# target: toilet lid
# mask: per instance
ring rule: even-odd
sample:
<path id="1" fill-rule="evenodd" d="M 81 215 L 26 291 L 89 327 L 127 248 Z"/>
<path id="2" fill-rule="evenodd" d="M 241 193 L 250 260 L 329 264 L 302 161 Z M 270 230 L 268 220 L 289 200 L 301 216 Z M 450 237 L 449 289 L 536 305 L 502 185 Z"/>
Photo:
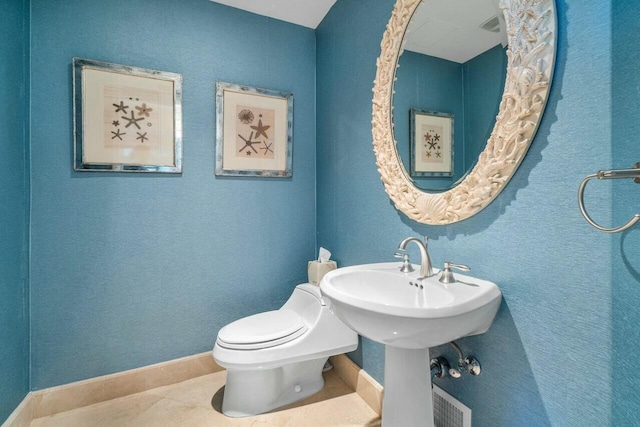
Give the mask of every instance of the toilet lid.
<path id="1" fill-rule="evenodd" d="M 218 344 L 222 347 L 234 349 L 243 349 L 247 350 L 271 347 L 288 342 L 304 334 L 307 330 L 307 326 L 298 314 L 291 310 L 278 310 L 261 313 L 244 318 L 231 323 L 222 328 L 218 334 Z"/>

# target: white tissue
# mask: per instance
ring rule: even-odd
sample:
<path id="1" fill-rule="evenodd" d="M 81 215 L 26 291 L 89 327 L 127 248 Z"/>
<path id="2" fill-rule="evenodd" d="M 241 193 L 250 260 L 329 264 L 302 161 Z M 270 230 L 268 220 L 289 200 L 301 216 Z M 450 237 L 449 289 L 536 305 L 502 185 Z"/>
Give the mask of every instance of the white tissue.
<path id="1" fill-rule="evenodd" d="M 331 254 L 332 253 L 328 250 L 320 246 L 318 260 L 320 263 L 324 263 L 329 261 Z"/>

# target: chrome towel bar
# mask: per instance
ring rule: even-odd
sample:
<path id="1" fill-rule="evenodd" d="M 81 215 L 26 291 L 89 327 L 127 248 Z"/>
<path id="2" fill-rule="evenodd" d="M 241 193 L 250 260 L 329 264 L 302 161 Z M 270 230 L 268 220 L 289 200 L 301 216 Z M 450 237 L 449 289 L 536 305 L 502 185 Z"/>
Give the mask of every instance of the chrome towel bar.
<path id="1" fill-rule="evenodd" d="M 633 179 L 635 183 L 640 183 L 640 162 L 635 164 L 633 168 L 629 169 L 607 170 L 609 171 L 601 170 L 594 174 L 589 175 L 583 179 L 580 185 L 578 193 L 578 203 L 580 211 L 588 223 L 600 231 L 608 233 L 612 233 L 621 232 L 631 227 L 640 221 L 640 214 L 636 214 L 630 221 L 621 227 L 613 228 L 606 228 L 599 225 L 592 220 L 588 214 L 584 206 L 584 191 L 588 181 L 595 178 L 600 179 L 617 179 L 628 178 Z"/>

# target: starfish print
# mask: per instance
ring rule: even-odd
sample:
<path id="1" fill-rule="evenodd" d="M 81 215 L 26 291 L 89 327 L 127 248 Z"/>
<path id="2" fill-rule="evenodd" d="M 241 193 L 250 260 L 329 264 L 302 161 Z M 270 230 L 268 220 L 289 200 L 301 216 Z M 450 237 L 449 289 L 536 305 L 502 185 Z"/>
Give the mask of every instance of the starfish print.
<path id="1" fill-rule="evenodd" d="M 119 121 L 117 120 L 115 120 L 112 122 L 113 126 L 117 126 L 115 127 L 119 126 Z"/>
<path id="2" fill-rule="evenodd" d="M 426 157 L 429 158 L 431 157 L 431 152 L 426 152 Z"/>
<path id="3" fill-rule="evenodd" d="M 134 112 L 132 110 L 131 113 L 131 117 L 123 116 L 120 117 L 129 122 L 127 124 L 125 127 L 126 128 L 133 124 L 134 125 L 139 129 L 141 129 L 137 122 L 145 119 L 143 118 L 145 117 L 139 118 L 135 118 Z"/>
<path id="4" fill-rule="evenodd" d="M 439 152 L 437 152 L 435 153 L 437 158 L 441 157 L 441 153 Z"/>
<path id="5" fill-rule="evenodd" d="M 428 143 L 430 147 L 429 149 L 435 149 L 436 147 L 436 142 L 434 141 L 428 141 Z"/>
<path id="6" fill-rule="evenodd" d="M 424 135 L 425 140 L 428 142 L 431 140 L 432 136 L 428 133 Z"/>
<path id="7" fill-rule="evenodd" d="M 244 151 L 245 148 L 250 148 L 256 153 L 258 153 L 256 149 L 253 146 L 253 144 L 257 144 L 261 142 L 259 141 L 254 141 L 252 140 L 253 136 L 253 132 L 252 132 L 247 140 L 242 135 L 238 134 L 238 135 L 245 143 L 245 145 L 238 151 L 240 152 Z M 247 155 L 250 155 L 250 153 L 247 149 Z"/>
<path id="8" fill-rule="evenodd" d="M 122 141 L 122 136 L 127 134 L 125 133 L 121 133 L 119 129 L 117 129 L 117 132 L 111 131 L 111 132 L 113 135 L 112 140 L 116 138 L 116 137 Z"/>
<path id="9" fill-rule="evenodd" d="M 125 114 L 127 113 L 126 109 L 130 108 L 129 107 L 124 105 L 123 100 L 122 102 L 121 100 L 119 105 L 114 103 L 113 106 L 116 107 L 116 113 L 120 111 L 124 112 Z"/>
<path id="10" fill-rule="evenodd" d="M 271 148 L 273 144 L 274 143 L 268 144 L 267 144 L 265 140 L 264 143 L 264 147 L 261 147 L 261 150 L 264 150 L 264 155 L 265 155 L 269 152 L 273 152 L 273 150 Z"/>
<path id="11" fill-rule="evenodd" d="M 153 108 L 150 108 L 146 106 L 146 103 L 143 103 L 140 107 L 136 106 L 135 107 L 136 110 L 138 110 L 138 115 L 141 116 L 149 117 L 150 116 L 150 112 L 153 111 Z"/>
<path id="12" fill-rule="evenodd" d="M 135 138 L 138 139 L 139 139 L 143 144 L 145 140 L 148 140 L 147 134 L 146 132 L 144 133 L 137 132 L 138 137 Z"/>
<path id="13" fill-rule="evenodd" d="M 259 119 L 258 126 L 250 126 L 252 129 L 256 131 L 256 138 L 260 137 L 260 135 L 264 135 L 265 138 L 268 139 L 266 132 L 271 126 L 267 125 L 265 126 L 264 127 L 261 119 Z"/>
<path id="14" fill-rule="evenodd" d="M 436 134 L 434 137 L 435 142 L 436 141 L 439 141 L 440 139 L 440 135 Z"/>

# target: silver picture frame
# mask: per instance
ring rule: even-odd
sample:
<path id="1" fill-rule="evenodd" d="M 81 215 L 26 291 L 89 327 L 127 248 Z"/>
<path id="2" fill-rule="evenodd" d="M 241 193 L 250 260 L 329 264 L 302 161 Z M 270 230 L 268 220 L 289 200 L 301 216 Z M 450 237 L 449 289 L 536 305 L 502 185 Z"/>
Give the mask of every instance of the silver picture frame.
<path id="1" fill-rule="evenodd" d="M 72 58 L 74 138 L 73 166 L 75 171 L 113 172 L 182 173 L 182 74 L 140 68 L 80 58 Z"/>
<path id="2" fill-rule="evenodd" d="M 222 82 L 216 82 L 216 133 L 215 176 L 222 176 L 280 178 L 292 178 L 293 114 L 293 97 L 291 93 Z"/>

